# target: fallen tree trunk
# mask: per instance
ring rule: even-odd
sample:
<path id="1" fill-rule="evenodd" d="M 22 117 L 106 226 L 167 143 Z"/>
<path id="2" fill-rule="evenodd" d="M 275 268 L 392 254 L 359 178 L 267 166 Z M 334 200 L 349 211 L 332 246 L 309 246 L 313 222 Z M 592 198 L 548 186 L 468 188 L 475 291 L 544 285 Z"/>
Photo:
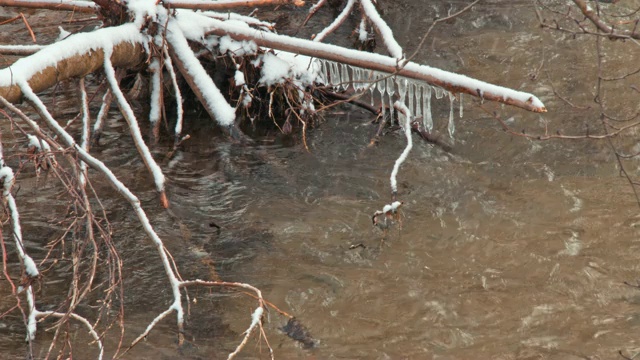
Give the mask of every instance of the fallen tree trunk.
<path id="1" fill-rule="evenodd" d="M 47 89 L 62 81 L 74 78 L 80 78 L 97 70 L 101 69 L 104 63 L 104 50 L 100 48 L 86 53 L 73 55 L 50 66 L 45 67 L 44 69 L 30 77 L 27 81 L 34 92 L 38 93 Z M 114 46 L 111 60 L 114 65 L 119 68 L 134 68 L 140 66 L 146 58 L 144 48 L 141 43 L 134 43 L 124 42 Z M 0 96 L 13 103 L 21 101 L 22 93 L 18 85 L 14 81 L 11 85 L 0 86 Z M 24 60 L 31 60 L 35 62 L 40 60 L 35 53 L 35 58 L 25 58 Z"/>

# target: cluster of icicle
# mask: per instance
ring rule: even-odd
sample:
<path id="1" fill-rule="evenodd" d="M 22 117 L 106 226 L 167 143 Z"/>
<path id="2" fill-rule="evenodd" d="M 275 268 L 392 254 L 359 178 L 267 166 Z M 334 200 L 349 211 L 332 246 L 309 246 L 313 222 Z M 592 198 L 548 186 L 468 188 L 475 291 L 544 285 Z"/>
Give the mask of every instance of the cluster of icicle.
<path id="1" fill-rule="evenodd" d="M 374 103 L 374 98 L 380 97 L 383 117 L 388 106 L 392 119 L 394 110 L 392 103 L 397 100 L 405 104 L 416 118 L 422 117 L 424 128 L 431 132 L 434 124 L 431 112 L 431 98 L 433 93 L 436 99 L 441 99 L 447 95 L 450 103 L 450 109 L 448 125 L 448 131 L 451 138 L 455 134 L 454 111 L 454 94 L 436 86 L 404 77 L 334 62 L 321 59 L 316 59 L 320 62 L 319 72 L 320 81 L 341 91 L 345 91 L 350 87 L 357 92 L 369 91 L 372 107 Z M 462 92 L 459 96 L 459 117 L 463 116 Z"/>

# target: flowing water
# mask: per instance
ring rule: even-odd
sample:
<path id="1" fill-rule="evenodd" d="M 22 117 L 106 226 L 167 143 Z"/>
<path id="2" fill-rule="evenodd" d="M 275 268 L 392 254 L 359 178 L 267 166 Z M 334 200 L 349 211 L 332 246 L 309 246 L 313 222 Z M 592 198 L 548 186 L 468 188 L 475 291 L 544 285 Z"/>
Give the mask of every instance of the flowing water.
<path id="1" fill-rule="evenodd" d="M 464 119 L 457 119 L 455 143 L 450 153 L 414 137 L 414 148 L 399 173 L 399 199 L 403 201 L 402 222 L 384 232 L 372 226 L 371 215 L 390 201 L 389 175 L 394 162 L 406 144 L 399 131 L 386 135 L 376 148 L 367 147 L 375 129 L 369 114 L 347 106 L 325 115 L 325 121 L 308 133 L 309 153 L 299 141 L 260 141 L 254 146 L 235 145 L 203 128 L 162 166 L 168 179 L 169 211 L 160 210 L 150 181 L 118 116 L 109 120 L 102 146 L 95 150 L 140 197 L 185 277 L 208 277 L 212 259 L 219 276 L 225 280 L 246 282 L 261 288 L 266 299 L 299 318 L 319 344 L 308 350 L 282 333 L 286 319 L 271 311 L 264 328 L 278 359 L 616 359 L 619 349 L 630 355 L 636 352 L 640 327 L 640 291 L 623 283 L 640 277 L 637 256 L 640 217 L 632 189 L 620 175 L 608 143 L 591 140 L 534 141 L 504 133 L 499 124 L 467 99 Z M 477 6 L 473 12 L 437 28 L 414 60 L 537 94 L 550 111 L 542 115 L 486 104 L 517 130 L 543 134 L 545 121 L 553 132 L 584 133 L 585 123 L 598 130 L 598 110 L 575 110 L 553 95 L 553 89 L 582 105 L 593 99 L 595 41 L 540 30 L 530 1 L 491 1 Z M 176 351 L 174 319 L 166 320 L 126 357 L 134 359 L 222 358 L 238 344 L 256 303 L 237 292 L 192 291 L 192 305 L 186 335 L 190 347 Z M 125 268 L 128 341 L 170 303 L 170 290 L 154 249 L 134 220 L 129 208 L 97 178 L 95 186 L 105 194 Z M 39 215 L 44 207 L 64 211 L 65 203 L 51 194 L 43 201 L 30 176 L 25 174 L 24 193 L 19 197 L 28 249 L 36 258 L 44 255 L 43 243 L 60 231 L 49 222 L 55 215 Z M 447 14 L 449 4 L 415 1 L 386 3 L 386 18 L 407 50 L 415 49 L 435 14 Z M 0 319 L 0 357 L 19 358 L 24 355 L 22 324 L 19 317 Z M 449 106 L 447 98 L 433 103 L 435 128 L 446 134 Z M 610 65 L 613 72 L 632 61 L 630 45 L 618 54 L 611 49 Z M 265 347 L 251 340 L 240 358 L 269 358 Z M 622 92 L 608 104 L 614 109 L 633 102 L 632 92 Z M 46 277 L 42 287 L 56 289 L 55 273 Z M 3 283 L 3 301 L 12 302 Z M 222 227 L 219 232 L 209 226 L 212 221 Z M 631 164 L 629 172 L 637 173 L 637 164 Z M 449 3 L 460 9 L 464 2 Z M 158 158 L 167 150 L 159 147 Z"/>

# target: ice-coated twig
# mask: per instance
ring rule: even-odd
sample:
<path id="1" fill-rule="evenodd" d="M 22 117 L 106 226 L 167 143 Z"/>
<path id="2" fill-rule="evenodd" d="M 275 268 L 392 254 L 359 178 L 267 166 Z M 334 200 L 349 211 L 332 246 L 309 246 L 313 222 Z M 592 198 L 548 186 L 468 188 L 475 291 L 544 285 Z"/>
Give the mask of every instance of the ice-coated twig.
<path id="1" fill-rule="evenodd" d="M 246 23 L 251 26 L 262 28 L 264 30 L 273 30 L 275 27 L 275 23 L 268 22 L 249 16 L 242 15 L 234 13 L 225 13 L 210 11 L 201 12 L 203 15 L 222 20 L 238 20 Z"/>
<path id="2" fill-rule="evenodd" d="M 161 313 L 152 320 L 144 331 L 136 338 L 132 342 L 128 348 L 123 354 L 140 342 L 142 339 L 146 338 L 154 327 L 162 320 L 172 313 L 176 309 L 174 309 L 173 305 Z"/>
<path id="3" fill-rule="evenodd" d="M 11 189 L 15 181 L 13 170 L 5 164 L 2 149 L 2 145 L 0 142 L 0 181 L 2 185 L 2 198 L 9 211 L 14 242 L 25 273 L 30 278 L 38 278 L 39 272 L 34 261 L 25 251 L 22 238 L 22 233 L 19 214 L 15 200 L 11 193 Z M 27 329 L 26 341 L 31 341 L 35 338 L 36 328 L 36 317 L 35 296 L 31 286 L 28 282 L 25 290 L 28 306 Z"/>
<path id="4" fill-rule="evenodd" d="M 319 0 L 317 3 L 311 6 L 308 12 L 308 14 L 304 21 L 303 20 L 302 26 L 305 26 L 307 23 L 315 14 L 321 8 L 327 3 L 327 0 Z"/>
<path id="5" fill-rule="evenodd" d="M 264 310 L 263 306 L 261 303 L 260 306 L 256 308 L 252 315 L 252 321 L 248 329 L 243 333 L 244 337 L 240 344 L 236 348 L 233 352 L 229 354 L 227 359 L 230 360 L 236 357 L 242 350 L 248 341 L 256 327 L 260 325 L 262 318 Z"/>
<path id="6" fill-rule="evenodd" d="M 160 60 L 155 56 L 151 61 L 148 67 L 151 74 L 151 80 L 150 103 L 149 120 L 152 131 L 153 139 L 154 143 L 158 141 L 162 106 L 162 68 L 160 64 Z"/>
<path id="7" fill-rule="evenodd" d="M 170 56 L 168 51 L 166 47 L 163 48 L 164 54 L 164 58 L 165 68 L 169 74 L 174 89 L 174 93 L 176 104 L 176 116 L 175 135 L 176 143 L 180 141 L 183 123 L 183 101 L 182 97 L 177 80 L 176 73 Z"/>
<path id="8" fill-rule="evenodd" d="M 93 338 L 97 345 L 99 349 L 99 354 L 97 359 L 100 360 L 103 358 L 104 352 L 104 348 L 100 337 L 91 324 L 87 319 L 75 313 L 63 313 L 51 311 L 41 311 L 35 310 L 35 317 L 38 318 L 54 317 L 57 318 L 64 318 L 68 317 L 78 321 L 84 325 L 87 329 L 89 333 Z"/>
<path id="9" fill-rule="evenodd" d="M 5 55 L 11 55 L 22 56 L 34 54 L 44 48 L 46 46 L 40 45 L 0 45 L 0 54 Z"/>
<path id="10" fill-rule="evenodd" d="M 165 185 L 165 178 L 161 169 L 153 158 L 149 149 L 143 139 L 140 130 L 136 117 L 133 110 L 126 99 L 119 86 L 115 75 L 115 71 L 110 60 L 111 49 L 104 49 L 105 54 L 104 61 L 104 71 L 112 93 L 114 94 L 121 112 L 127 123 L 135 145 L 146 166 L 149 170 L 154 180 L 156 186 L 156 190 L 160 193 L 162 205 L 166 208 L 168 207 L 168 201 L 166 197 L 164 185 Z"/>
<path id="11" fill-rule="evenodd" d="M 187 280 L 180 283 L 180 287 L 201 286 L 211 286 L 236 287 L 246 289 L 255 292 L 259 307 L 252 313 L 252 321 L 248 329 L 244 333 L 244 337 L 242 341 L 230 355 L 229 353 L 228 359 L 233 359 L 245 346 L 252 332 L 255 330 L 256 326 L 262 326 L 260 321 L 262 317 L 264 309 L 267 303 L 263 298 L 261 290 L 249 284 L 236 282 L 215 281 L 193 280 Z"/>
<path id="12" fill-rule="evenodd" d="M 401 124 L 407 140 L 407 145 L 401 154 L 396 161 L 393 168 L 390 179 L 393 199 L 395 199 L 397 194 L 397 176 L 399 169 L 402 164 L 406 159 L 413 146 L 412 142 L 411 131 L 411 113 L 404 103 L 397 101 L 394 104 L 395 109 L 400 113 L 404 115 L 404 123 L 401 122 Z"/>
<path id="13" fill-rule="evenodd" d="M 376 29 L 379 33 L 390 55 L 398 61 L 402 60 L 404 56 L 402 48 L 395 39 L 392 31 L 386 23 L 380 16 L 371 0 L 360 0 L 361 6 L 365 15 L 369 18 Z"/>
<path id="14" fill-rule="evenodd" d="M 327 36 L 337 29 L 345 20 L 352 10 L 356 0 L 348 0 L 348 1 L 341 13 L 335 18 L 333 22 L 314 37 L 312 41 L 319 42 L 324 40 L 326 36 Z"/>
<path id="15" fill-rule="evenodd" d="M 84 78 L 80 78 L 79 85 L 81 96 L 82 126 L 81 144 L 80 146 L 88 152 L 89 151 L 90 137 L 90 114 L 87 95 L 86 91 Z M 80 161 L 80 172 L 79 176 L 80 182 L 80 186 L 83 187 L 87 184 L 86 183 L 87 167 L 85 162 Z"/>
<path id="16" fill-rule="evenodd" d="M 75 150 L 79 158 L 84 161 L 92 168 L 105 175 L 108 181 L 131 205 L 144 231 L 155 245 L 158 252 L 166 274 L 170 283 L 174 300 L 172 304 L 172 310 L 176 310 L 177 316 L 178 329 L 181 334 L 184 326 L 184 311 L 181 303 L 180 282 L 177 278 L 172 268 L 162 241 L 153 228 L 145 212 L 142 208 L 139 200 L 113 173 L 105 164 L 88 153 L 77 144 L 70 135 L 53 118 L 39 98 L 34 94 L 28 84 L 21 83 L 20 86 L 27 99 L 32 102 L 43 119 L 51 130 L 69 147 Z M 12 104 L 2 97 L 0 97 L 0 102 L 9 109 L 16 114 L 28 125 L 35 131 L 39 132 L 39 126 L 21 111 Z"/>
<path id="17" fill-rule="evenodd" d="M 108 88 L 102 98 L 102 103 L 96 118 L 93 128 L 92 140 L 95 144 L 99 141 L 102 131 L 104 125 L 104 121 L 108 113 L 111 106 L 112 100 L 113 99 L 111 90 Z"/>

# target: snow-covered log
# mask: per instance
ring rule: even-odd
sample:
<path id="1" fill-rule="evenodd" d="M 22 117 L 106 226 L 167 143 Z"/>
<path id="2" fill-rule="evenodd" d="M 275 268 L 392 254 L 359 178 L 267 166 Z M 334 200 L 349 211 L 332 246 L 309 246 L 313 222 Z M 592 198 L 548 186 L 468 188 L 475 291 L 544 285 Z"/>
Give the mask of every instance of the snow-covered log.
<path id="1" fill-rule="evenodd" d="M 134 24 L 126 24 L 121 26 L 101 29 L 90 33 L 83 33 L 72 35 L 61 41 L 45 48 L 30 56 L 20 59 L 7 68 L 0 70 L 0 95 L 11 102 L 21 101 L 22 93 L 17 85 L 18 81 L 26 81 L 34 92 L 38 93 L 47 89 L 59 82 L 73 78 L 80 78 L 102 68 L 104 63 L 104 49 L 113 49 L 110 58 L 113 65 L 119 68 L 131 68 L 139 66 L 146 58 L 144 45 L 147 41 Z"/>

